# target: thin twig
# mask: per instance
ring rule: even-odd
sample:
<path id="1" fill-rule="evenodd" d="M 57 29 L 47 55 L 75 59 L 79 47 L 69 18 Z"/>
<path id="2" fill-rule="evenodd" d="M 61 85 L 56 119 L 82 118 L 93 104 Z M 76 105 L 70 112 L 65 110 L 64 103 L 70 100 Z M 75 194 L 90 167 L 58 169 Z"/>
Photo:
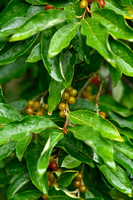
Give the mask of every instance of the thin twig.
<path id="1" fill-rule="evenodd" d="M 59 148 L 56 159 L 57 163 L 58 163 L 59 158 L 61 150 L 61 148 Z"/>
<path id="2" fill-rule="evenodd" d="M 98 108 L 99 107 L 99 103 L 100 95 L 102 90 L 103 84 L 104 81 L 102 80 L 100 84 L 99 90 L 96 98 L 96 107 Z M 97 112 L 98 113 L 99 113 L 98 109 Z"/>
<path id="3" fill-rule="evenodd" d="M 66 120 L 65 124 L 63 128 L 63 133 L 66 134 L 67 132 L 67 126 L 69 125 L 68 118 L 68 111 L 69 113 L 68 103 L 66 101 Z"/>

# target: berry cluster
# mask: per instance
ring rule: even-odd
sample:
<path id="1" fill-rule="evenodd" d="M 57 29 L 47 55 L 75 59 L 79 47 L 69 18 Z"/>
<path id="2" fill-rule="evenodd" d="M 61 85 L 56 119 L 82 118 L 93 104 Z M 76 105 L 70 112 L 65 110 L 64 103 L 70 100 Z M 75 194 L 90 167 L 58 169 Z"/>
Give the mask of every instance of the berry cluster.
<path id="1" fill-rule="evenodd" d="M 66 89 L 63 93 L 62 95 L 61 102 L 58 107 L 60 111 L 59 114 L 59 115 L 61 118 L 65 118 L 66 104 L 66 102 L 70 104 L 74 104 L 75 102 L 75 97 L 77 94 L 77 90 L 72 88 L 70 85 L 67 89 L 66 87 Z"/>
<path id="2" fill-rule="evenodd" d="M 95 101 L 94 100 L 96 97 L 96 95 L 92 95 L 91 93 L 92 91 L 92 87 L 91 86 L 87 86 L 85 90 L 83 91 L 82 96 L 82 97 L 91 101 Z"/>
<path id="3" fill-rule="evenodd" d="M 93 0 L 92 0 L 81 0 L 80 4 L 80 8 L 84 8 L 89 7 L 87 6 L 93 2 Z M 103 8 L 105 4 L 105 0 L 98 0 L 100 7 Z"/>
<path id="4" fill-rule="evenodd" d="M 74 182 L 74 186 L 79 189 L 80 192 L 85 193 L 87 191 L 87 187 L 83 184 L 83 177 L 82 173 L 78 173 L 77 177 L 76 175 L 76 180 Z"/>
<path id="5" fill-rule="evenodd" d="M 29 116 L 30 115 L 36 114 L 38 116 L 42 116 L 47 110 L 48 112 L 48 104 L 44 104 L 43 107 L 39 101 L 37 101 L 29 100 L 28 104 L 27 105 L 26 112 Z"/>

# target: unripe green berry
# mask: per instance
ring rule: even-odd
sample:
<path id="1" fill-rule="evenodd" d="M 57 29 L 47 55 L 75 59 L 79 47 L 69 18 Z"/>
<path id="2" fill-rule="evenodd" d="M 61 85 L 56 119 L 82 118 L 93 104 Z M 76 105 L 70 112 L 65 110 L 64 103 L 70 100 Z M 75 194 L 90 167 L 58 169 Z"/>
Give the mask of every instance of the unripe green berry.
<path id="1" fill-rule="evenodd" d="M 72 96 L 71 95 L 68 99 L 68 103 L 70 104 L 74 104 L 75 102 L 75 98 Z"/>
<path id="2" fill-rule="evenodd" d="M 65 118 L 66 117 L 65 112 L 66 111 L 61 111 L 60 110 L 59 115 L 61 118 Z"/>
<path id="3" fill-rule="evenodd" d="M 82 0 L 80 3 L 80 8 L 86 8 L 88 6 L 88 2 L 84 0 Z"/>
<path id="4" fill-rule="evenodd" d="M 34 109 L 38 109 L 42 106 L 41 105 L 39 101 L 35 101 L 33 105 Z"/>
<path id="5" fill-rule="evenodd" d="M 48 111 L 48 104 L 44 104 L 43 109 L 46 111 Z"/>
<path id="6" fill-rule="evenodd" d="M 64 92 L 62 95 L 62 99 L 67 100 L 69 97 L 69 93 L 68 92 Z"/>
<path id="7" fill-rule="evenodd" d="M 87 191 L 87 187 L 85 185 L 81 185 L 79 188 L 80 192 L 85 193 Z"/>
<path id="8" fill-rule="evenodd" d="M 66 104 L 64 103 L 60 103 L 58 107 L 60 111 L 61 110 L 62 111 L 66 109 Z"/>
<path id="9" fill-rule="evenodd" d="M 34 111 L 32 107 L 27 107 L 26 112 L 28 115 L 33 115 L 34 113 Z"/>
<path id="10" fill-rule="evenodd" d="M 72 89 L 70 92 L 70 95 L 74 97 L 75 96 L 77 95 L 77 90 L 76 89 Z"/>

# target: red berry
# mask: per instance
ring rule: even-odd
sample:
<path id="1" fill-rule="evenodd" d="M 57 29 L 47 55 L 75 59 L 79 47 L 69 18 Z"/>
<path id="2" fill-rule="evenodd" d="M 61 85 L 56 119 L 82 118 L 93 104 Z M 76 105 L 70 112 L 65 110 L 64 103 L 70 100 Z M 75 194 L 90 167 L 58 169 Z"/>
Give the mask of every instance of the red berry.
<path id="1" fill-rule="evenodd" d="M 45 6 L 46 10 L 55 9 L 55 7 L 48 4 L 46 4 L 46 8 Z"/>
<path id="2" fill-rule="evenodd" d="M 58 167 L 58 166 L 57 162 L 54 161 L 50 163 L 49 168 L 50 168 L 55 171 L 57 171 Z"/>
<path id="3" fill-rule="evenodd" d="M 98 0 L 99 3 L 102 9 L 105 5 L 105 1 L 103 0 Z"/>
<path id="4" fill-rule="evenodd" d="M 96 74 L 91 81 L 92 84 L 97 85 L 98 85 L 98 76 Z"/>

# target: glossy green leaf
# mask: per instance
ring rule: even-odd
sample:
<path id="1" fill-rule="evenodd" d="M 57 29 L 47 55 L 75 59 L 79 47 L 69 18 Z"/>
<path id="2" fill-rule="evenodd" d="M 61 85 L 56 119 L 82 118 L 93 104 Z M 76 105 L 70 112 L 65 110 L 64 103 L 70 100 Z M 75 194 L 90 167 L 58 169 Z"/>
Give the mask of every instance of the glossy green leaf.
<path id="1" fill-rule="evenodd" d="M 0 160 L 2 160 L 7 157 L 14 151 L 16 144 L 16 142 L 12 141 L 8 143 L 3 145 L 3 146 L 0 147 Z"/>
<path id="2" fill-rule="evenodd" d="M 76 98 L 76 102 L 73 104 L 69 106 L 69 109 L 73 111 L 80 110 L 86 110 L 93 111 L 97 111 L 97 108 L 95 106 L 90 100 L 81 98 Z"/>
<path id="3" fill-rule="evenodd" d="M 65 25 L 57 31 L 54 35 L 51 40 L 48 54 L 49 58 L 51 58 L 57 55 L 58 54 L 65 48 L 69 45 L 71 40 L 74 38 L 77 33 L 78 30 L 80 26 L 80 22 L 75 22 L 73 23 L 72 23 Z"/>
<path id="4" fill-rule="evenodd" d="M 93 18 L 97 19 L 101 24 L 107 28 L 111 35 L 115 36 L 114 37 L 130 41 L 132 42 L 133 40 L 133 29 L 129 27 L 127 23 L 125 21 L 123 16 L 117 14 L 112 10 L 105 9 L 101 9 L 101 10 L 96 11 L 92 14 Z"/>
<path id="5" fill-rule="evenodd" d="M 22 159 L 23 155 L 27 148 L 31 140 L 32 136 L 32 134 L 30 133 L 28 134 L 23 138 L 21 140 L 17 141 L 16 148 L 16 155 L 20 162 Z"/>
<path id="6" fill-rule="evenodd" d="M 42 196 L 42 193 L 38 190 L 27 190 L 29 191 L 25 191 L 17 194 L 12 198 L 10 199 L 13 200 L 27 200 L 28 197 L 28 200 L 34 200 L 32 199 L 37 200 Z"/>
<path id="7" fill-rule="evenodd" d="M 31 5 L 30 8 L 29 8 L 27 13 L 26 16 L 28 18 L 34 15 L 35 15 L 43 10 L 45 10 L 45 7 L 41 6 L 37 6 Z"/>
<path id="8" fill-rule="evenodd" d="M 33 116 L 26 116 L 23 120 L 6 124 L 6 125 L 1 128 L 0 129 L 0 144 L 2 144 L 6 143 L 9 139 L 18 140 L 22 139 L 26 134 L 27 133 L 31 132 L 38 133 L 42 131 L 47 128 L 56 128 L 57 126 L 56 124 L 49 119 L 42 116 L 43 117 Z"/>
<path id="9" fill-rule="evenodd" d="M 15 17 L 19 17 L 24 16 L 29 8 L 29 3 L 28 5 L 25 1 L 21 0 L 11 0 L 7 6 L 0 15 L 0 26 L 1 26 L 5 24 L 9 21 Z"/>
<path id="10" fill-rule="evenodd" d="M 16 31 L 12 37 L 11 36 L 10 41 L 14 41 L 23 40 L 27 38 L 28 38 L 36 33 L 41 31 L 45 29 L 47 29 L 58 24 L 65 22 L 66 19 L 75 16 L 74 12 L 73 14 L 72 14 L 63 10 L 52 10 L 52 9 L 48 11 L 42 11 L 42 12 L 35 15 L 28 20 L 27 21 L 20 29 Z"/>
<path id="11" fill-rule="evenodd" d="M 26 40 L 19 43 L 18 43 L 4 53 L 0 56 L 0 65 L 2 65 L 14 62 L 17 58 L 24 54 L 29 50 L 36 40 L 38 36 L 39 35 L 36 35 Z"/>
<path id="12" fill-rule="evenodd" d="M 130 182 L 125 172 L 121 167 L 117 165 L 117 166 L 116 170 L 111 169 L 109 168 L 105 165 L 98 165 L 98 167 L 100 170 L 104 175 L 110 184 L 114 186 L 115 188 L 123 193 L 127 194 L 131 196 L 132 192 L 132 187 Z"/>
<path id="13" fill-rule="evenodd" d="M 19 112 L 27 103 L 28 102 L 24 99 L 19 99 L 18 101 L 14 101 L 9 103 L 10 107 L 11 106 Z"/>
<path id="14" fill-rule="evenodd" d="M 112 67 L 108 62 L 107 65 L 107 66 L 109 70 L 110 74 L 112 78 L 113 83 L 113 87 L 116 87 L 118 83 L 118 82 L 120 79 L 122 75 L 122 71 L 117 67 L 117 68 Z"/>
<path id="15" fill-rule="evenodd" d="M 19 111 L 17 111 L 9 105 L 7 104 L 0 103 L 0 124 L 4 124 L 10 122 L 17 121 L 22 119 L 22 116 L 17 112 Z"/>
<path id="16" fill-rule="evenodd" d="M 109 43 L 112 51 L 114 55 L 116 63 L 117 63 L 117 65 L 124 74 L 128 76 L 133 76 L 133 65 L 132 58 L 133 60 L 133 55 L 132 51 L 128 46 L 121 42 L 112 38 L 113 39 L 110 39 Z"/>
<path id="17" fill-rule="evenodd" d="M 78 173 L 77 171 L 69 170 L 70 171 L 66 171 L 61 174 L 57 179 L 57 183 L 62 186 L 64 187 L 68 187 L 71 183 Z"/>
<path id="18" fill-rule="evenodd" d="M 26 20 L 26 18 L 24 17 L 16 17 L 12 19 L 2 26 L 1 30 L 0 31 L 0 37 L 5 37 L 10 35 L 13 34 L 16 29 L 23 25 Z"/>
<path id="19" fill-rule="evenodd" d="M 7 166 L 6 167 L 6 172 L 11 175 L 13 175 L 25 173 L 27 172 L 27 168 L 25 160 L 23 163 L 23 161 L 21 162 L 18 161 L 18 159 L 13 159 L 12 161 L 8 162 Z"/>
<path id="20" fill-rule="evenodd" d="M 63 82 L 63 78 L 60 71 L 59 62 L 59 58 L 58 56 L 50 59 L 49 57 L 48 59 L 48 51 L 50 42 L 52 35 L 52 31 L 53 30 L 49 29 L 47 30 L 42 33 L 41 42 L 41 52 L 42 58 L 44 65 L 48 72 L 51 77 L 55 80 L 59 82 Z"/>
<path id="21" fill-rule="evenodd" d="M 87 37 L 86 44 L 91 47 L 97 50 L 111 65 L 116 66 L 113 56 L 110 51 L 108 47 L 108 33 L 106 28 L 102 25 L 95 19 L 89 18 L 86 19 L 81 21 L 82 28 L 81 29 L 81 33 Z"/>
<path id="22" fill-rule="evenodd" d="M 96 190 L 92 188 L 88 188 L 88 189 L 85 194 L 85 199 L 89 199 L 93 198 L 91 199 L 100 198 L 102 200 L 103 200 L 103 198 L 101 194 Z"/>
<path id="23" fill-rule="evenodd" d="M 30 181 L 29 176 L 29 175 L 30 174 L 26 173 L 22 175 L 21 175 L 14 180 L 13 183 L 12 182 L 8 188 L 7 195 L 8 199 L 11 199 L 22 187 Z"/>
<path id="24" fill-rule="evenodd" d="M 0 38 L 0 51 L 3 49 L 6 44 L 8 40 L 8 37 L 4 38 Z"/>
<path id="25" fill-rule="evenodd" d="M 4 98 L 2 88 L 0 84 L 0 103 L 6 103 L 6 100 Z"/>
<path id="26" fill-rule="evenodd" d="M 49 91 L 48 104 L 48 111 L 51 115 L 54 109 L 55 111 L 55 109 L 59 103 L 61 98 L 61 94 L 62 94 L 64 88 L 65 88 L 62 83 L 58 82 L 54 80 L 52 80 L 49 87 Z"/>
<path id="27" fill-rule="evenodd" d="M 53 133 L 52 131 L 43 150 L 37 164 L 37 170 L 40 177 L 42 177 L 45 173 L 47 169 L 49 162 L 49 158 L 53 148 L 57 143 L 60 139 L 62 139 L 64 135 L 63 135 L 62 131 L 58 132 L 59 131 L 54 131 L 53 129 Z"/>
<path id="28" fill-rule="evenodd" d="M 83 125 L 87 125 L 91 127 L 93 127 L 99 131 L 100 131 L 102 136 L 106 138 L 112 139 L 114 140 L 123 141 L 123 140 L 119 134 L 118 130 L 108 121 L 104 119 L 98 114 L 88 111 L 84 111 L 80 110 L 78 111 L 74 111 L 69 113 L 69 119 L 75 124 Z"/>
<path id="29" fill-rule="evenodd" d="M 40 60 L 41 60 L 41 46 L 39 42 L 32 50 L 29 56 L 26 61 L 27 62 L 32 62 L 30 63 L 35 62 L 36 62 Z"/>
<path id="30" fill-rule="evenodd" d="M 58 142 L 57 146 L 61 147 L 62 148 L 69 154 L 73 157 L 84 163 L 88 164 L 89 166 L 93 167 L 95 166 L 92 160 L 92 151 L 87 147 L 89 146 L 85 144 L 75 138 L 70 135 L 70 132 L 68 135 L 64 135 L 64 138 Z"/>
<path id="31" fill-rule="evenodd" d="M 48 182 L 46 173 L 43 177 L 39 177 L 37 171 L 37 163 L 41 152 L 41 148 L 36 144 L 32 145 L 29 145 L 27 150 L 26 153 L 26 160 L 28 168 L 28 169 L 32 183 L 42 192 L 45 194 L 49 193 L 48 192 Z"/>
<path id="32" fill-rule="evenodd" d="M 116 102 L 112 97 L 105 95 L 104 95 L 100 97 L 100 104 L 99 106 L 100 110 L 105 111 L 105 112 L 111 110 L 123 116 L 124 117 L 126 117 L 130 115 L 130 111 L 125 107 L 119 103 Z"/>
<path id="33" fill-rule="evenodd" d="M 62 163 L 61 167 L 67 168 L 70 169 L 74 168 L 80 165 L 81 163 L 82 162 L 78 160 L 70 155 L 66 156 Z"/>
<path id="34" fill-rule="evenodd" d="M 116 13 L 122 15 L 126 18 L 128 19 L 132 19 L 133 17 L 133 10 L 132 10 L 128 7 L 126 7 L 122 6 L 120 2 L 117 0 L 113 1 L 115 0 L 105 0 L 105 4 L 104 8 L 107 9 L 115 11 Z"/>
<path id="35" fill-rule="evenodd" d="M 133 174 L 133 161 L 127 156 L 120 152 L 116 150 L 115 150 L 114 154 L 114 158 L 117 163 L 121 165 L 126 169 L 130 171 L 131 174 Z"/>
<path id="36" fill-rule="evenodd" d="M 107 165 L 115 169 L 115 165 L 113 157 L 113 147 L 108 141 L 103 138 L 102 138 L 101 134 L 98 130 L 88 126 L 75 126 L 77 127 L 69 128 L 69 130 L 71 130 L 73 132 L 74 136 L 75 137 L 80 140 L 81 140 L 86 144 L 92 148 L 104 161 Z"/>
<path id="37" fill-rule="evenodd" d="M 35 5 L 43 5 L 40 3 L 36 0 L 25 0 L 29 3 Z"/>

